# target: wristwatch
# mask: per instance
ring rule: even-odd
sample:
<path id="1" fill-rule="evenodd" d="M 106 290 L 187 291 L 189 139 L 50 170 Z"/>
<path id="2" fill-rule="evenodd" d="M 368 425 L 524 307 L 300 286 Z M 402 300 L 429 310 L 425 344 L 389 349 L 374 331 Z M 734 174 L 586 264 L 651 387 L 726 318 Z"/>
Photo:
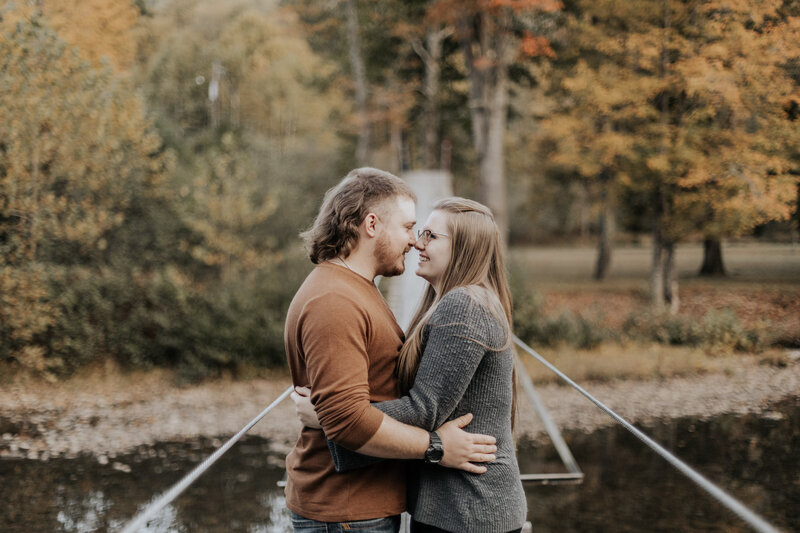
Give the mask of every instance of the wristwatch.
<path id="1" fill-rule="evenodd" d="M 429 446 L 425 453 L 424 459 L 426 464 L 438 464 L 443 457 L 444 453 L 441 440 L 439 436 L 434 430 L 429 433 L 430 441 Z"/>

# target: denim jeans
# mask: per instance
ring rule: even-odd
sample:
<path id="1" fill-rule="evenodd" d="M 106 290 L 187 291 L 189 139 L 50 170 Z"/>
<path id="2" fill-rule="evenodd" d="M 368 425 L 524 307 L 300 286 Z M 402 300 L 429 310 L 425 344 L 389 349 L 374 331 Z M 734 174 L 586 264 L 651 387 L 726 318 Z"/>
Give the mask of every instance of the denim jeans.
<path id="1" fill-rule="evenodd" d="M 398 533 L 401 521 L 399 515 L 381 518 L 344 522 L 322 522 L 305 518 L 292 512 L 291 517 L 293 528 L 295 533 L 344 533 L 350 531 L 355 531 L 361 533 Z"/>

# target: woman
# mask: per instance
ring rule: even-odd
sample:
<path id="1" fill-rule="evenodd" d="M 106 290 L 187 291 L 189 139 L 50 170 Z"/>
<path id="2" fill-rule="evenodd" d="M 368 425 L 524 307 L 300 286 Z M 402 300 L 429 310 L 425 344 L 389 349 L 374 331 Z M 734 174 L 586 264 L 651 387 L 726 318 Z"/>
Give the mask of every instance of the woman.
<path id="1" fill-rule="evenodd" d="M 469 431 L 493 435 L 497 440 L 496 461 L 487 464 L 487 473 L 478 475 L 430 464 L 416 464 L 408 486 L 408 507 L 412 517 L 412 532 L 438 531 L 503 533 L 520 530 L 526 518 L 526 504 L 514 450 L 512 423 L 514 404 L 514 358 L 511 346 L 511 297 L 504 269 L 499 231 L 490 210 L 477 202 L 460 198 L 448 198 L 437 203 L 416 243 L 420 258 L 417 274 L 429 283 L 422 302 L 410 324 L 406 341 L 400 352 L 397 373 L 404 396 L 400 399 L 373 404 L 380 410 L 399 421 L 432 431 L 446 421 L 470 412 L 475 415 Z M 331 448 L 339 470 L 357 466 L 358 461 L 349 461 L 354 457 L 332 443 Z M 303 422 L 313 426 L 315 417 L 307 401 L 294 396 Z"/>

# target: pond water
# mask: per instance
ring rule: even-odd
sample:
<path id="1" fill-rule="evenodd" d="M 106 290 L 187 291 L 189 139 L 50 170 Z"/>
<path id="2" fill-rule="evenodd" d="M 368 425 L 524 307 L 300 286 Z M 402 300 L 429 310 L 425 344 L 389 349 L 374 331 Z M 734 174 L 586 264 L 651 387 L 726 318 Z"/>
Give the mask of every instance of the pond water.
<path id="1" fill-rule="evenodd" d="M 621 427 L 612 427 L 589 433 L 566 433 L 565 438 L 587 478 L 579 485 L 526 485 L 529 513 L 535 532 L 751 532 L 750 528 Z M 164 443 L 111 459 L 104 465 L 90 457 L 44 461 L 0 459 L 0 532 L 81 532 L 118 530 L 142 508 L 208 456 L 220 442 L 204 439 L 190 443 Z M 704 420 L 685 418 L 657 422 L 641 428 L 650 436 L 783 531 L 800 531 L 800 397 L 775 404 L 762 413 L 743 416 L 726 415 Z M 282 532 L 291 530 L 279 482 L 282 477 L 281 458 L 270 453 L 267 440 L 247 436 L 150 523 L 148 532 Z M 518 448 L 522 473 L 560 472 L 564 469 L 551 446 L 522 442 Z"/>

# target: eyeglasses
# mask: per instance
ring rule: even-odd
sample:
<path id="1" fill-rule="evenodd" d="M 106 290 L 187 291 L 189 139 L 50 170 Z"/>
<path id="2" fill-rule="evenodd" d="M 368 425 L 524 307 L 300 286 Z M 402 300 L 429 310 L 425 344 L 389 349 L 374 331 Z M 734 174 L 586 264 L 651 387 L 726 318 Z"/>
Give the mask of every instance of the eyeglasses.
<path id="1" fill-rule="evenodd" d="M 423 244 L 427 244 L 431 241 L 439 237 L 451 237 L 445 234 L 432 232 L 428 229 L 423 230 L 418 230 L 417 232 L 418 240 L 422 241 Z"/>

